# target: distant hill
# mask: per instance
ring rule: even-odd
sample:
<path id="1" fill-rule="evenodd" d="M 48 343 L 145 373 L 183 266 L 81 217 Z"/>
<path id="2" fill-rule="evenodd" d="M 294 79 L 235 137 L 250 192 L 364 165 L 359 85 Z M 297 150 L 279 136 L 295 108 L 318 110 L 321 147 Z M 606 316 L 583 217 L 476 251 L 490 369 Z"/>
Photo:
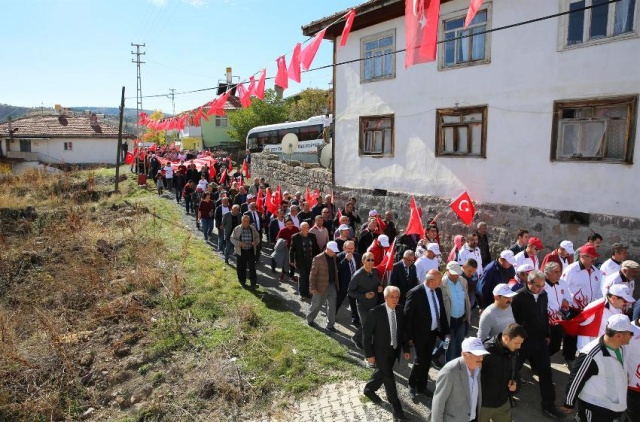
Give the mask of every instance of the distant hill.
<path id="1" fill-rule="evenodd" d="M 14 106 L 6 104 L 0 104 L 0 122 L 4 122 L 10 117 L 13 119 L 17 119 L 26 115 L 40 113 L 48 114 L 57 113 L 53 108 L 34 108 Z M 69 110 L 81 113 L 89 109 L 92 113 L 103 114 L 108 117 L 119 117 L 119 108 L 115 107 L 96 107 L 87 106 L 83 107 L 68 107 Z M 131 122 L 137 119 L 136 109 L 125 108 L 124 117 L 125 122 Z M 145 110 L 149 115 L 153 111 Z"/>

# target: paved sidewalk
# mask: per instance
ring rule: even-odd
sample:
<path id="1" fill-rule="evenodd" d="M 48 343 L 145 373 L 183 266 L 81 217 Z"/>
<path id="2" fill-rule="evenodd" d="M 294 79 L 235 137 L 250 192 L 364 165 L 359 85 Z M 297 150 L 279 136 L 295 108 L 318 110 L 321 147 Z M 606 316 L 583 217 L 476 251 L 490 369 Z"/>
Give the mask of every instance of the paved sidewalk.
<path id="1" fill-rule="evenodd" d="M 329 422 L 350 421 L 384 422 L 393 420 L 391 407 L 387 401 L 383 386 L 377 393 L 384 400 L 381 405 L 372 404 L 362 393 L 365 381 L 345 381 L 336 384 L 324 385 L 319 390 L 309 394 L 308 398 L 296 401 L 291 400 L 289 409 L 283 412 L 281 406 L 277 411 L 278 418 L 265 416 L 256 420 L 261 422 L 280 421 L 302 422 L 307 421 L 325 421 Z M 300 324 L 306 325 L 305 317 L 309 309 L 310 300 L 300 300 L 296 293 L 297 285 L 289 281 L 281 282 L 277 279 L 281 270 L 274 274 L 271 270 L 269 255 L 273 250 L 263 241 L 262 257 L 257 268 L 259 289 L 256 293 L 258 296 L 276 294 L 285 301 L 290 311 L 300 317 Z M 537 381 L 525 365 L 522 375 L 524 383 L 516 399 L 518 405 L 513 411 L 513 419 L 517 422 L 536 422 L 549 420 L 541 414 L 539 404 L 540 396 Z M 430 415 L 431 399 L 421 394 L 415 403 L 409 398 L 407 382 L 413 357 L 408 361 L 402 360 L 395 368 L 398 393 L 407 417 L 412 421 L 426 421 Z M 355 327 L 350 325 L 350 313 L 347 300 L 336 316 L 337 334 L 324 330 L 327 322 L 325 314 L 321 311 L 316 320 L 319 329 L 343 345 L 347 349 L 355 364 L 364 365 L 364 357 L 361 350 L 355 348 L 350 338 L 355 332 Z M 553 375 L 556 388 L 557 404 L 561 404 L 567 381 L 568 370 L 557 353 L 552 360 Z M 194 215 L 185 215 L 182 203 L 183 222 L 197 239 L 203 239 L 202 233 L 196 227 Z M 214 255 L 221 257 L 217 252 L 217 236 L 215 228 L 214 233 L 209 244 Z M 438 372 L 432 367 L 430 375 L 429 389 L 434 390 Z M 472 335 L 476 333 L 478 319 L 477 310 L 473 310 Z M 235 267 L 227 266 L 228 270 L 235 272 Z M 264 409 L 264 414 L 270 414 L 269 409 Z M 573 420 L 572 416 L 563 420 L 567 421 Z M 235 263 L 235 257 L 230 262 Z"/>

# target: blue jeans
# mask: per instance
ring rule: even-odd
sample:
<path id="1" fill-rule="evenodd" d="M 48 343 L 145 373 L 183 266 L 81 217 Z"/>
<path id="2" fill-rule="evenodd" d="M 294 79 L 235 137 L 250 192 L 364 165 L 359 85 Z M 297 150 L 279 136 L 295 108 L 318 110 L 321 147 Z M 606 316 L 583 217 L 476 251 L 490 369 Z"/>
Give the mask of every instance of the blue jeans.
<path id="1" fill-rule="evenodd" d="M 208 240 L 211 234 L 213 227 L 213 219 L 209 218 L 201 218 L 201 225 L 204 236 L 205 241 Z"/>
<path id="2" fill-rule="evenodd" d="M 227 239 L 225 240 L 226 246 L 225 244 L 224 254 L 225 262 L 228 262 L 230 255 L 233 253 L 234 247 L 233 243 L 229 240 L 231 239 Z"/>
<path id="3" fill-rule="evenodd" d="M 466 324 L 463 317 L 459 318 L 450 318 L 450 333 L 451 337 L 448 349 L 447 348 L 445 357 L 447 362 L 461 356 L 461 344 L 464 339 L 465 335 L 465 328 Z"/>

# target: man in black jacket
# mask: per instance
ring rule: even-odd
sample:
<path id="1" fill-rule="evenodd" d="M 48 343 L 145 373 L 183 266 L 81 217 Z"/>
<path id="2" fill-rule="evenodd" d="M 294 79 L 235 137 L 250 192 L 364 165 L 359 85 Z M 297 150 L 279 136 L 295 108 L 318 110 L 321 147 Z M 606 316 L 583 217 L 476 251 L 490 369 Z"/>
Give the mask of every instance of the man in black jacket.
<path id="1" fill-rule="evenodd" d="M 377 306 L 370 310 L 368 315 L 364 322 L 364 332 L 363 339 L 364 353 L 370 365 L 376 364 L 376 368 L 370 379 L 365 386 L 364 393 L 375 404 L 382 402 L 380 398 L 375 392 L 383 383 L 389 403 L 393 406 L 393 413 L 396 419 L 406 419 L 397 393 L 393 370 L 393 366 L 396 360 L 400 359 L 401 351 L 404 351 L 404 356 L 407 361 L 410 357 L 410 347 L 406 337 L 404 316 L 401 309 L 397 307 L 400 295 L 399 288 L 392 286 L 387 286 L 384 291 L 384 297 L 385 303 Z"/>
<path id="2" fill-rule="evenodd" d="M 401 294 L 400 301 L 400 305 L 403 306 L 406 300 L 406 293 L 420 283 L 417 277 L 416 268 L 414 264 L 415 260 L 415 253 L 411 250 L 406 250 L 403 254 L 402 260 L 394 264 L 389 281 L 389 285 L 397 286 L 400 290 Z"/>
<path id="3" fill-rule="evenodd" d="M 343 251 L 337 254 L 338 270 L 338 276 L 340 285 L 340 289 L 338 292 L 336 304 L 336 311 L 339 310 L 342 303 L 345 299 L 348 296 L 351 315 L 351 324 L 357 327 L 360 326 L 360 321 L 357 309 L 356 299 L 348 295 L 348 289 L 349 284 L 352 276 L 362 265 L 362 259 L 360 254 L 355 251 L 355 243 L 352 241 L 346 241 L 343 246 Z"/>
<path id="4" fill-rule="evenodd" d="M 432 397 L 432 392 L 427 389 L 428 372 L 431 365 L 433 349 L 437 338 L 445 341 L 445 335 L 449 338 L 449 319 L 446 313 L 441 289 L 442 275 L 437 269 L 428 271 L 423 284 L 419 284 L 408 292 L 404 308 L 406 320 L 408 341 L 415 347 L 416 358 L 411 371 L 408 382 L 411 399 L 416 399 L 418 392 Z"/>
<path id="5" fill-rule="evenodd" d="M 298 292 L 302 300 L 305 298 L 310 299 L 311 295 L 309 291 L 309 277 L 313 258 L 320 253 L 317 243 L 315 234 L 309 232 L 310 228 L 308 223 L 304 222 L 300 226 L 300 232 L 293 235 L 291 239 L 291 245 L 289 251 L 289 257 L 290 265 L 299 273 Z"/>
<path id="6" fill-rule="evenodd" d="M 483 359 L 481 383 L 483 394 L 481 412 L 481 421 L 487 421 L 491 419 L 495 422 L 512 422 L 510 395 L 517 390 L 517 382 L 519 375 L 516 363 L 518 352 L 527 335 L 525 329 L 516 323 L 511 323 L 501 333 L 487 339 L 484 343 L 484 347 L 489 353 Z"/>
<path id="7" fill-rule="evenodd" d="M 518 371 L 528 359 L 532 368 L 539 375 L 539 383 L 542 413 L 549 418 L 563 418 L 564 414 L 555 405 L 556 396 L 553 382 L 548 345 L 550 341 L 550 331 L 547 312 L 548 300 L 547 294 L 544 289 L 546 283 L 544 272 L 537 270 L 533 270 L 528 274 L 526 286 L 519 290 L 513 298 L 512 308 L 515 321 L 524 327 L 528 335 L 522 346 L 518 361 Z"/>

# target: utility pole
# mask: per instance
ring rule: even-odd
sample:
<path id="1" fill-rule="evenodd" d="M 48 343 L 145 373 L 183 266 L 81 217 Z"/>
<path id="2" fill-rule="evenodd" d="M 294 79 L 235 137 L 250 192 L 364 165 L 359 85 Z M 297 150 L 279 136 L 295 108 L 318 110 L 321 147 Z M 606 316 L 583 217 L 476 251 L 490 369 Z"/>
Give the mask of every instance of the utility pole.
<path id="1" fill-rule="evenodd" d="M 168 97 L 171 99 L 172 103 L 172 115 L 175 116 L 175 89 L 169 89 L 170 91 L 170 93 Z"/>
<path id="2" fill-rule="evenodd" d="M 116 167 L 115 186 L 114 191 L 117 192 L 119 191 L 119 173 L 121 160 L 122 143 L 123 121 L 124 110 L 125 102 L 125 88 L 123 85 L 122 89 L 120 110 L 119 121 L 119 126 L 117 148 Z"/>
<path id="3" fill-rule="evenodd" d="M 132 54 L 136 55 L 136 60 L 132 59 L 132 63 L 137 63 L 137 93 L 136 114 L 137 122 L 139 119 L 139 113 L 143 110 L 142 103 L 141 78 L 141 64 L 145 63 L 140 60 L 141 56 L 146 54 L 146 52 L 141 52 L 141 47 L 145 47 L 145 43 L 139 44 L 131 43 L 131 47 L 136 47 L 136 51 L 131 51 L 131 55 Z M 140 131 L 139 127 L 139 123 L 136 123 L 136 136 L 139 136 Z"/>

